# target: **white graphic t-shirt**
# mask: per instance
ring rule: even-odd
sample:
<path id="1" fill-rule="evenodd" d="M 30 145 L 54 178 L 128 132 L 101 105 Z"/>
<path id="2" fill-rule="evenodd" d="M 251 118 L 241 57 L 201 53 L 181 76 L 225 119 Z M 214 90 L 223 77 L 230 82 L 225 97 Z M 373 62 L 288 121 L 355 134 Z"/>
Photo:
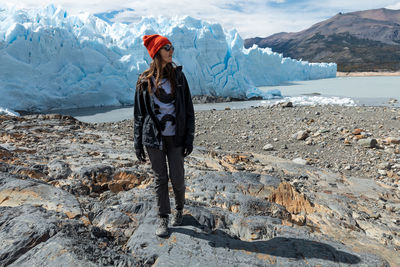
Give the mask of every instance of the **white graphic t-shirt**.
<path id="1" fill-rule="evenodd" d="M 159 90 L 158 94 L 156 93 L 156 89 L 157 88 L 153 87 L 153 94 L 152 96 L 154 101 L 155 113 L 161 125 L 162 135 L 167 136 L 175 136 L 176 124 L 175 101 L 175 97 L 171 93 L 171 87 L 170 82 L 166 79 L 162 79 Z M 153 84 L 155 84 L 155 80 L 153 77 Z"/>

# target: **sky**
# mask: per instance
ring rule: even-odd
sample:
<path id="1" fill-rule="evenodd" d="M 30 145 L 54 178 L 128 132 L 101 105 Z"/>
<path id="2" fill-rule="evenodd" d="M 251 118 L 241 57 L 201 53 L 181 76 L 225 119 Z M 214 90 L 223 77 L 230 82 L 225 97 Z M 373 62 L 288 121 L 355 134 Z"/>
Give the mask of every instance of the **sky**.
<path id="1" fill-rule="evenodd" d="M 66 9 L 69 14 L 73 15 L 82 12 L 88 12 L 93 14 L 117 11 L 110 21 L 131 22 L 139 21 L 142 16 L 161 16 L 170 17 L 187 15 L 214 23 L 219 23 L 227 30 L 235 28 L 243 38 L 258 37 L 265 37 L 280 32 L 295 32 L 306 29 L 316 23 L 329 18 L 340 12 L 344 13 L 370 9 L 381 8 L 400 9 L 400 0 L 284 0 L 223 0 L 217 1 L 205 0 L 92 0 L 11 0 L 0 0 L 0 3 L 16 5 L 23 8 L 32 8 L 43 7 L 49 4 L 59 5 Z"/>

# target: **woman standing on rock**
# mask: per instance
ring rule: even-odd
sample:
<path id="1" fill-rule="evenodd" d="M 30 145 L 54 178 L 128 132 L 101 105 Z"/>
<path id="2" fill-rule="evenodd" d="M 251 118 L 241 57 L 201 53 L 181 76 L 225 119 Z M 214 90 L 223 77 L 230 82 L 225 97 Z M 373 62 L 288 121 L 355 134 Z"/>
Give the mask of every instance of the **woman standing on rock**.
<path id="1" fill-rule="evenodd" d="M 136 87 L 134 111 L 134 141 L 137 159 L 145 161 L 144 147 L 146 147 L 155 177 L 155 187 L 157 199 L 159 223 L 155 234 L 159 236 L 168 236 L 168 226 L 169 216 L 171 212 L 168 188 L 168 180 L 171 179 L 175 198 L 176 211 L 172 222 L 173 226 L 182 225 L 182 211 L 185 203 L 184 158 L 192 152 L 193 148 L 194 131 L 195 125 L 194 111 L 189 87 L 181 66 L 176 66 L 172 61 L 174 48 L 169 40 L 165 37 L 156 34 L 143 36 L 144 45 L 153 60 L 148 68 L 139 76 Z"/>

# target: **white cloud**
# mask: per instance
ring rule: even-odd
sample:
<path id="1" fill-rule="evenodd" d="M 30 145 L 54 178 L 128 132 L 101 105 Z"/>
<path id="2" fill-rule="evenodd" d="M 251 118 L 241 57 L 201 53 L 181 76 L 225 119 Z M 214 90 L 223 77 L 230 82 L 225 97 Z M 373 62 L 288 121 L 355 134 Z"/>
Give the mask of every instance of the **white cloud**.
<path id="1" fill-rule="evenodd" d="M 386 7 L 386 8 L 391 9 L 399 10 L 400 8 L 400 2 L 393 4 Z"/>
<path id="2" fill-rule="evenodd" d="M 131 8 L 135 10 L 120 14 L 115 18 L 125 21 L 136 21 L 139 16 L 157 16 L 161 15 L 167 17 L 188 15 L 197 18 L 220 23 L 227 29 L 236 28 L 243 38 L 258 36 L 262 37 L 283 31 L 299 31 L 308 28 L 313 24 L 333 16 L 339 12 L 346 12 L 385 7 L 400 8 L 400 0 L 352 0 L 329 0 L 325 1 L 315 0 L 300 0 L 296 1 L 284 0 L 249 0 L 245 1 L 233 0 L 222 0 L 218 1 L 208 0 L 133 0 L 129 1 L 123 0 L 54 0 L 18 0 L 19 7 L 43 7 L 49 4 L 61 5 L 71 14 L 76 14 L 82 12 L 98 13 L 127 8 Z M 7 3 L 16 3 L 10 0 L 1 1 Z M 128 18 L 133 15 L 133 19 Z"/>

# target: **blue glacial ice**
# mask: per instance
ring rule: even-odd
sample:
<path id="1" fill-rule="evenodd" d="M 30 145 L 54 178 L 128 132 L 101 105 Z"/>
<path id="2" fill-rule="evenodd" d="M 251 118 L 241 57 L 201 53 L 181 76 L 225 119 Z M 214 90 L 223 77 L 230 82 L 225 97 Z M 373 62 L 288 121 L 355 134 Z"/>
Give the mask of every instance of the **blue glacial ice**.
<path id="1" fill-rule="evenodd" d="M 3 109 L 39 111 L 44 110 L 101 106 L 119 106 L 132 104 L 137 76 L 146 69 L 151 60 L 142 42 L 142 35 L 157 33 L 168 37 L 175 46 L 174 62 L 183 66 L 193 95 L 208 95 L 241 98 L 261 97 L 265 99 L 281 97 L 279 91 L 267 92 L 258 89 L 257 86 L 276 85 L 287 81 L 317 79 L 335 77 L 337 66 L 333 63 L 312 63 L 286 58 L 268 48 L 262 49 L 255 46 L 245 49 L 241 38 L 236 30 L 226 31 L 219 25 L 188 17 L 174 19 L 147 17 L 136 23 L 124 24 L 118 23 L 110 24 L 91 14 L 85 13 L 74 16 L 69 15 L 63 8 L 51 5 L 40 9 L 20 9 L 13 7 L 0 7 L 0 105 Z"/>

